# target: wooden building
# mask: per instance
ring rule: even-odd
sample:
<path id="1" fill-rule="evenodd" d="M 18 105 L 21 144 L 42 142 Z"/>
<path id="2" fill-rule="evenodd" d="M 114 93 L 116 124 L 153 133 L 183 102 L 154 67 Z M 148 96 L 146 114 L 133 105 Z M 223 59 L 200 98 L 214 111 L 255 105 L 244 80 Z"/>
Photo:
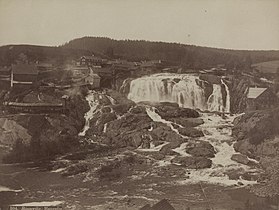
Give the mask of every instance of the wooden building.
<path id="1" fill-rule="evenodd" d="M 275 93 L 269 88 L 262 88 L 250 87 L 248 91 L 247 98 L 247 111 L 261 110 L 274 108 L 276 107 L 278 103 L 278 99 Z"/>
<path id="2" fill-rule="evenodd" d="M 36 65 L 28 64 L 18 64 L 16 65 L 12 65 L 11 74 L 11 87 L 13 87 L 15 85 L 31 85 L 38 80 L 38 70 Z"/>
<path id="3" fill-rule="evenodd" d="M 86 65 L 91 67 L 94 66 L 98 66 L 102 67 L 107 61 L 106 59 L 103 59 L 99 57 L 93 55 L 91 56 L 82 56 L 80 59 L 80 65 Z"/>

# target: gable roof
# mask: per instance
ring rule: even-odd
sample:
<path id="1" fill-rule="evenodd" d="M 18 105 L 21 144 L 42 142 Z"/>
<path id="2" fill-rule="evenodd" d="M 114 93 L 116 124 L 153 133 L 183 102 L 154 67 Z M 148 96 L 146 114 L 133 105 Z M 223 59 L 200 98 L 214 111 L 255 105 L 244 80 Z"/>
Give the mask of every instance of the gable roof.
<path id="1" fill-rule="evenodd" d="M 167 201 L 169 200 L 163 199 L 162 200 L 152 206 L 152 207 L 148 204 L 139 209 L 140 210 L 175 210 L 173 206 Z"/>
<path id="2" fill-rule="evenodd" d="M 251 88 L 250 86 L 248 93 L 247 98 L 254 99 L 258 97 L 264 92 L 268 89 L 266 88 Z"/>
<path id="3" fill-rule="evenodd" d="M 165 199 L 162 200 L 154 205 L 152 206 L 152 210 L 175 210 L 173 206 L 172 208 L 172 205 Z"/>
<path id="4" fill-rule="evenodd" d="M 13 74 L 22 74 L 33 75 L 37 75 L 38 73 L 38 69 L 36 65 L 30 64 L 18 64 L 16 65 L 12 65 L 12 68 Z"/>
<path id="5" fill-rule="evenodd" d="M 11 67 L 5 67 L 7 66 L 3 67 L 0 67 L 0 72 L 9 72 L 11 69 Z"/>

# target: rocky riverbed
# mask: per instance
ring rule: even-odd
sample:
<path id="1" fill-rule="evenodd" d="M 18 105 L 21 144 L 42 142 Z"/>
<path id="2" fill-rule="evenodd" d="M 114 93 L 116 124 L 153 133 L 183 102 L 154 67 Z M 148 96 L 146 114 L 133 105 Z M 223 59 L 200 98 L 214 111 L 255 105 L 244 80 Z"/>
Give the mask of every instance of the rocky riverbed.
<path id="1" fill-rule="evenodd" d="M 221 209 L 246 209 L 247 205 L 258 206 L 268 210 L 270 202 L 265 199 L 257 200 L 259 198 L 249 193 L 253 186 L 262 180 L 261 161 L 257 158 L 239 150 L 235 144 L 236 139 L 240 140 L 239 136 L 232 138 L 232 129 L 234 125 L 233 134 L 238 133 L 235 129 L 244 129 L 245 125 L 237 127 L 238 123 L 243 123 L 244 116 L 229 115 L 216 112 L 203 112 L 192 109 L 179 107 L 173 103 L 142 102 L 137 104 L 115 91 L 106 90 L 101 92 L 91 91 L 86 99 L 90 106 L 82 110 L 85 117 L 84 127 L 78 128 L 74 135 L 78 140 L 78 144 L 75 150 L 69 150 L 66 154 L 58 156 L 54 159 L 41 161 L 36 163 L 22 164 L 1 165 L 0 186 L 1 184 L 0 202 L 3 207 L 13 203 L 47 200 L 64 200 L 68 209 L 137 209 L 147 203 L 154 203 L 163 198 L 168 198 L 177 209 L 188 207 L 192 209 L 204 209 L 208 208 Z M 59 130 L 58 124 L 55 127 Z M 73 110 L 78 110 L 77 106 Z"/>

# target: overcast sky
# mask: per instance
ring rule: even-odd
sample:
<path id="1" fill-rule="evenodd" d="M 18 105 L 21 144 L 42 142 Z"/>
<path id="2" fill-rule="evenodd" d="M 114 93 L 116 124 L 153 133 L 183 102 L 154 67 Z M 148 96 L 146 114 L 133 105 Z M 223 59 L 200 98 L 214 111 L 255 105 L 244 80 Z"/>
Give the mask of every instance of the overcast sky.
<path id="1" fill-rule="evenodd" d="M 160 41 L 175 42 L 205 46 L 222 48 L 243 49 L 275 49 L 279 50 L 279 0 L 0 0 L 0 45 L 17 44 L 59 45 L 71 40 L 71 39 L 86 36 L 104 36 L 117 39 L 140 39 Z"/>

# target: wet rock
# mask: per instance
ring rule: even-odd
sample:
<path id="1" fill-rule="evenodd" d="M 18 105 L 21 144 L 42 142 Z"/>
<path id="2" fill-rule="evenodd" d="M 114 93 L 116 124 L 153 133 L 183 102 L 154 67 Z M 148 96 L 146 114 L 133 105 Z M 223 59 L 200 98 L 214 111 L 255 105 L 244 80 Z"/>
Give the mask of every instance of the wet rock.
<path id="1" fill-rule="evenodd" d="M 188 127 L 190 128 L 178 128 L 179 133 L 182 135 L 190 137 L 200 137 L 204 136 L 203 132 L 200 130 L 194 128 Z"/>
<path id="2" fill-rule="evenodd" d="M 171 121 L 184 127 L 195 127 L 200 125 L 204 123 L 203 119 L 197 118 L 185 118 L 179 117 L 177 118 L 170 118 L 169 121 Z"/>
<path id="3" fill-rule="evenodd" d="M 213 158 L 215 156 L 215 152 L 214 148 L 210 143 L 203 141 L 197 141 L 195 142 L 189 143 L 186 148 L 186 152 L 191 155 L 197 157 L 202 157 Z"/>
<path id="4" fill-rule="evenodd" d="M 152 141 L 152 137 L 150 135 L 144 134 L 142 136 L 142 145 L 141 145 L 143 149 L 149 149 L 150 147 L 150 142 Z"/>
<path id="5" fill-rule="evenodd" d="M 127 96 L 129 94 L 130 88 L 130 84 L 133 79 L 131 78 L 129 78 L 125 80 L 124 81 L 122 85 L 119 89 L 119 92 Z"/>
<path id="6" fill-rule="evenodd" d="M 165 177 L 178 177 L 183 178 L 181 177 L 185 178 L 187 176 L 185 172 L 185 169 L 182 168 L 178 166 L 171 164 L 173 165 L 169 165 L 162 167 L 156 168 L 156 172 L 155 172 L 158 176 Z"/>
<path id="7" fill-rule="evenodd" d="M 97 174 L 99 177 L 99 179 L 112 181 L 113 180 L 121 178 L 126 177 L 131 174 L 132 171 L 133 173 L 133 168 L 138 166 L 141 165 L 147 165 L 151 164 L 150 159 L 144 157 L 127 151 L 128 152 L 124 152 L 122 156 L 117 157 L 113 160 L 109 161 L 103 165 L 97 170 Z"/>
<path id="8" fill-rule="evenodd" d="M 101 111 L 103 113 L 109 113 L 113 110 L 112 109 L 110 106 L 106 106 L 102 108 Z"/>
<path id="9" fill-rule="evenodd" d="M 202 157 L 189 157 L 191 156 L 184 157 L 178 156 L 173 159 L 172 158 L 172 163 L 174 163 L 190 169 L 197 169 L 210 168 L 212 164 L 212 161 L 210 159 Z"/>
<path id="10" fill-rule="evenodd" d="M 129 103 L 127 104 L 121 104 L 111 105 L 112 109 L 114 110 L 116 114 L 121 115 L 119 116 L 123 115 L 128 112 L 131 107 L 134 106 L 134 103 Z"/>
<path id="11" fill-rule="evenodd" d="M 163 160 L 165 157 L 165 155 L 161 153 L 157 152 L 154 152 L 148 155 L 156 160 Z"/>
<path id="12" fill-rule="evenodd" d="M 163 146 L 160 150 L 160 154 L 161 153 L 165 155 L 176 155 L 177 153 L 171 149 L 174 149 L 180 146 L 182 142 L 176 141 L 178 142 L 172 142 Z"/>
<path id="13" fill-rule="evenodd" d="M 186 140 L 178 134 L 172 130 L 171 129 L 170 127 L 164 125 L 156 128 L 151 131 L 152 136 L 158 137 L 156 138 L 161 141 L 176 142 L 183 142 Z"/>
<path id="14" fill-rule="evenodd" d="M 78 163 L 70 166 L 62 172 L 62 176 L 69 176 L 76 175 L 80 173 L 86 172 L 88 170 L 88 166 L 84 163 Z"/>
<path id="15" fill-rule="evenodd" d="M 240 154 L 233 154 L 231 158 L 232 160 L 242 164 L 248 165 L 249 161 L 250 162 L 248 158 L 247 157 L 247 156 Z"/>
<path id="16" fill-rule="evenodd" d="M 107 131 L 108 133 L 113 132 L 111 133 L 116 133 L 117 135 L 122 134 L 129 131 L 139 131 L 141 130 L 150 128 L 150 124 L 152 121 L 148 116 L 147 114 L 140 114 L 134 115 L 136 114 L 127 113 L 127 114 L 122 117 L 122 118 L 112 121 L 107 124 Z"/>
<path id="17" fill-rule="evenodd" d="M 90 121 L 90 127 L 86 133 L 86 136 L 99 135 L 101 135 L 103 133 L 105 124 L 115 120 L 117 119 L 116 115 L 113 111 L 113 113 L 109 112 L 101 113 L 103 112 L 99 112 L 94 115 L 94 116 Z"/>
<path id="18" fill-rule="evenodd" d="M 157 106 L 161 107 L 159 106 L 165 106 L 170 107 L 179 108 L 179 105 L 177 103 L 167 102 L 160 102 L 160 104 L 159 102 Z"/>
<path id="19" fill-rule="evenodd" d="M 156 112 L 164 119 L 168 120 L 172 118 L 176 118 L 180 117 L 185 118 L 195 118 L 199 117 L 199 113 L 196 111 L 192 109 L 186 108 L 176 107 L 172 105 L 164 105 L 160 103 L 159 105 L 155 106 L 156 108 Z"/>
<path id="20" fill-rule="evenodd" d="M 156 147 L 163 144 L 164 142 L 165 141 L 153 140 L 152 142 L 155 147 Z"/>
<path id="21" fill-rule="evenodd" d="M 97 126 L 100 125 L 103 127 L 103 125 L 116 119 L 118 118 L 116 117 L 115 113 L 110 113 L 110 112 L 108 113 L 102 113 L 96 123 Z"/>
<path id="22" fill-rule="evenodd" d="M 99 96 L 98 100 L 100 104 L 104 106 L 109 105 L 111 105 L 111 102 L 109 98 L 105 95 L 99 95 Z"/>
<path id="23" fill-rule="evenodd" d="M 146 114 L 146 108 L 143 106 L 134 106 L 136 107 L 132 107 L 130 110 L 130 113 L 135 114 Z"/>

